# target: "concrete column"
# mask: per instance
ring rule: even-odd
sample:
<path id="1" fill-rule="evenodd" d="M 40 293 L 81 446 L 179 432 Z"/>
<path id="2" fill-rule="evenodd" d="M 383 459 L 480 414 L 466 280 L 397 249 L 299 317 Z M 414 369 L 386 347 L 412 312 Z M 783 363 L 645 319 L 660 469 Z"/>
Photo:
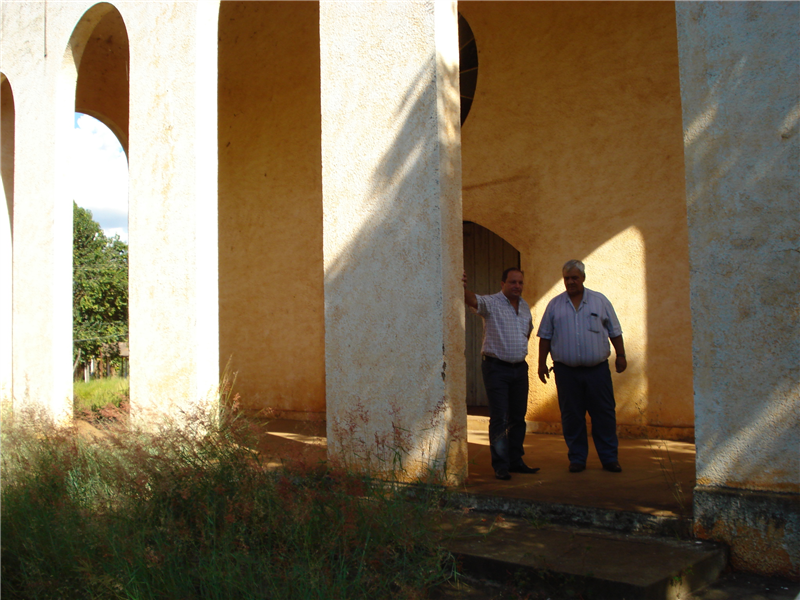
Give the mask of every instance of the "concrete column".
<path id="1" fill-rule="evenodd" d="M 466 475 L 466 410 L 465 403 L 461 220 L 457 18 L 456 2 L 324 2 L 320 4 L 321 84 L 326 355 L 326 389 L 329 454 L 333 459 L 407 480 L 430 475 L 454 483 Z"/>
<path id="2" fill-rule="evenodd" d="M 3 16 L 3 56 L 16 57 L 8 66 L 9 79 L 14 85 L 15 119 L 13 221 L 13 402 L 15 412 L 33 410 L 59 423 L 67 422 L 72 417 L 72 230 L 73 212 L 69 181 L 75 87 L 83 42 L 93 19 L 105 9 L 101 8 L 79 23 L 84 6 L 28 4 L 14 7 L 17 14 Z M 25 22 L 23 29 L 11 25 Z"/>
<path id="3" fill-rule="evenodd" d="M 12 265 L 12 242 L 14 163 L 14 126 L 15 114 L 12 87 L 4 74 L 0 74 L 0 189 L 3 193 L 5 209 L 0 209 L 0 402 L 10 402 L 12 395 Z"/>
<path id="4" fill-rule="evenodd" d="M 676 3 L 680 62 L 691 273 L 691 296 L 698 485 L 694 493 L 695 525 L 698 536 L 721 539 L 731 545 L 733 563 L 736 568 L 800 577 L 800 515 L 796 512 L 800 491 L 800 422 L 798 418 L 800 391 L 800 279 L 800 189 L 798 125 L 800 118 L 800 45 L 797 38 L 800 4 L 787 2 L 701 3 Z"/>
<path id="5" fill-rule="evenodd" d="M 218 380 L 217 189 L 217 2 L 190 3 L 138 3 L 122 7 L 133 16 L 127 21 L 130 44 L 130 96 L 129 182 L 131 408 L 134 419 L 147 426 L 165 416 L 181 421 L 216 405 Z"/>

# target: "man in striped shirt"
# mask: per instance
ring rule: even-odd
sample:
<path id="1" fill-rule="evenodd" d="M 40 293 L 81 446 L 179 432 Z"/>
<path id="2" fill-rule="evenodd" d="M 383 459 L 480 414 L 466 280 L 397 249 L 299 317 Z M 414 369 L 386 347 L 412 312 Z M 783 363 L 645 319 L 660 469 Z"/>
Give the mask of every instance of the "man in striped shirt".
<path id="1" fill-rule="evenodd" d="M 564 437 L 568 447 L 569 471 L 576 473 L 585 470 L 588 453 L 588 445 L 585 415 L 588 410 L 591 419 L 594 444 L 603 467 L 607 471 L 618 472 L 622 470 L 618 460 L 618 440 L 616 432 L 615 402 L 608 360 L 610 355 L 609 338 L 615 350 L 615 371 L 621 374 L 627 366 L 621 328 L 613 307 L 605 296 L 584 287 L 585 267 L 581 261 L 571 259 L 562 268 L 566 291 L 550 301 L 543 316 L 537 334 L 539 338 L 539 379 L 546 384 L 550 370 L 547 366 L 547 354 L 552 356 Z"/>
<path id="2" fill-rule="evenodd" d="M 509 268 L 503 272 L 501 280 L 501 291 L 492 295 L 478 295 L 468 290 L 466 273 L 463 277 L 466 304 L 476 311 L 484 320 L 484 338 L 482 348 L 482 372 L 490 409 L 489 435 L 492 464 L 497 479 L 506 480 L 511 478 L 510 473 L 534 474 L 540 469 L 527 466 L 522 460 L 526 426 L 525 420 L 529 388 L 528 365 L 525 359 L 528 351 L 528 343 L 532 330 L 531 308 L 521 296 L 523 288 L 523 272 L 517 268 Z"/>

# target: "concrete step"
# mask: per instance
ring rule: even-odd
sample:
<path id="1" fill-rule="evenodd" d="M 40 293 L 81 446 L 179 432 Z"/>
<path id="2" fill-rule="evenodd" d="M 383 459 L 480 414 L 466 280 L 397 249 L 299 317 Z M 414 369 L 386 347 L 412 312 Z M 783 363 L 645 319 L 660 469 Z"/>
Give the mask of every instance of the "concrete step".
<path id="1" fill-rule="evenodd" d="M 524 592 L 526 588 L 552 590 L 554 598 L 572 597 L 599 600 L 678 600 L 717 579 L 728 562 L 727 548 L 719 544 L 673 538 L 659 538 L 553 525 L 543 525 L 539 522 L 500 515 L 452 511 L 443 519 L 442 528 L 447 534 L 445 547 L 459 558 L 463 572 L 473 577 L 489 579 Z"/>

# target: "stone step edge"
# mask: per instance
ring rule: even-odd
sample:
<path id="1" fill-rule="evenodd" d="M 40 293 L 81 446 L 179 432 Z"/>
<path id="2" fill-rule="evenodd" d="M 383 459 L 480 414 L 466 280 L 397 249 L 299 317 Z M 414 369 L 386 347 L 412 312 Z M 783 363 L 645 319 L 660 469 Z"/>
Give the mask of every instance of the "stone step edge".
<path id="1" fill-rule="evenodd" d="M 544 502 L 526 499 L 503 497 L 487 494 L 478 494 L 466 492 L 449 492 L 448 497 L 448 504 L 452 507 L 493 514 L 502 514 L 542 523 L 628 534 L 689 539 L 693 538 L 692 522 L 691 518 L 652 515 L 645 513 L 559 503 Z"/>

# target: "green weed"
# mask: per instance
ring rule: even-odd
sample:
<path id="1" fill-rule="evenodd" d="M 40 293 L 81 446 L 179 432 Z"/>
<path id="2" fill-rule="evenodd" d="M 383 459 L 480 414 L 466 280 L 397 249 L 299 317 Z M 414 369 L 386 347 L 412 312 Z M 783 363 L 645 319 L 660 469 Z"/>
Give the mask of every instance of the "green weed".
<path id="1" fill-rule="evenodd" d="M 119 408 L 122 403 L 127 401 L 129 397 L 129 383 L 128 378 L 112 377 L 91 380 L 90 382 L 76 381 L 73 385 L 74 407 L 76 415 L 86 411 L 95 412 L 109 405 Z"/>
<path id="2" fill-rule="evenodd" d="M 438 517 L 435 502 L 411 501 L 392 486 L 374 484 L 369 477 L 322 465 L 268 469 L 253 448 L 247 424 L 240 418 L 211 419 L 153 434 L 120 427 L 106 427 L 101 435 L 82 437 L 75 430 L 51 427 L 43 420 L 16 415 L 3 421 L 1 467 L 2 568 L 0 593 L 3 598 L 139 598 L 225 599 L 234 598 L 420 598 L 455 575 L 454 559 L 439 547 L 434 520 Z"/>

